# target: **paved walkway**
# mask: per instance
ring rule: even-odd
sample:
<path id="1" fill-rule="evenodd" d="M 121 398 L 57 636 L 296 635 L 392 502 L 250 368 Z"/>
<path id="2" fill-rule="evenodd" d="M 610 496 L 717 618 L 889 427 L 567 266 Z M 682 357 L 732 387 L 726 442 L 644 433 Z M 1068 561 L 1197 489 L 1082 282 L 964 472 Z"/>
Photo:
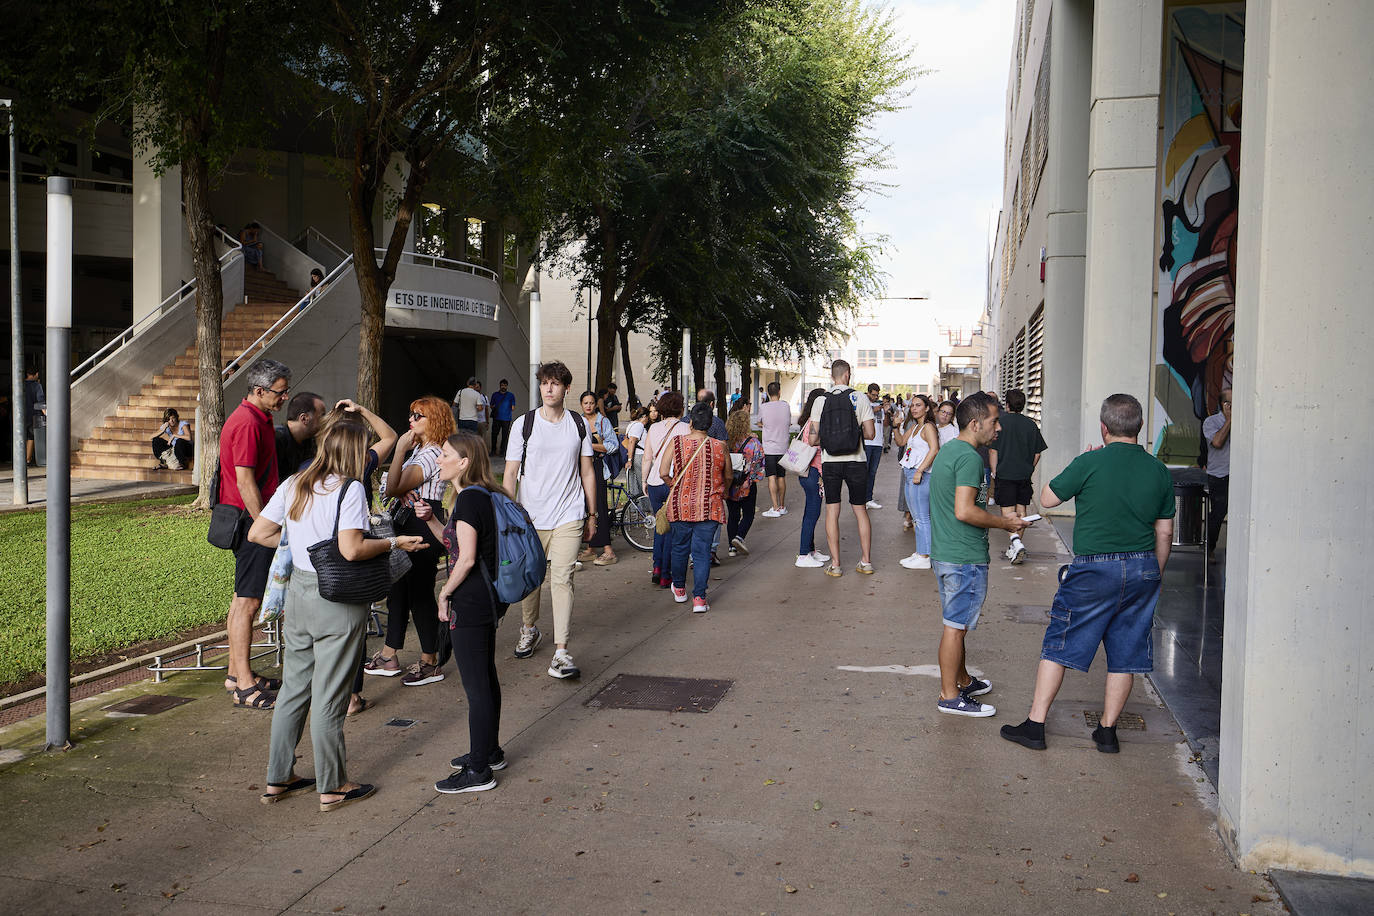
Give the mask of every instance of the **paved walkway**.
<path id="1" fill-rule="evenodd" d="M 152 498 L 194 493 L 196 488 L 192 486 L 144 481 L 131 481 L 80 479 L 72 479 L 70 483 L 72 504 Z M 0 466 L 0 512 L 42 508 L 46 503 L 46 467 L 28 467 L 28 506 L 15 506 L 13 487 L 14 474 L 12 465 Z"/>
<path id="2" fill-rule="evenodd" d="M 579 573 L 572 649 L 585 674 L 579 683 L 546 677 L 548 643 L 533 660 L 499 659 L 504 695 L 503 743 L 511 762 L 495 792 L 440 796 L 431 785 L 467 747 L 464 701 L 458 678 L 411 690 L 392 680 L 366 685 L 378 707 L 347 724 L 351 777 L 380 785 L 376 798 L 325 816 L 309 797 L 261 806 L 269 714 L 230 709 L 217 677 L 179 676 L 87 702 L 74 713 L 75 750 L 43 756 L 41 721 L 0 731 L 0 793 L 6 799 L 0 840 L 0 892 L 27 912 L 410 913 L 479 909 L 500 912 L 653 912 L 1208 913 L 1281 913 L 1269 883 L 1233 867 L 1215 835 L 1212 792 L 1168 713 L 1140 683 L 1126 710 L 1143 717 L 1145 731 L 1122 731 L 1122 754 L 1097 754 L 1082 714 L 1099 709 L 1104 671 L 1069 678 L 1049 724 L 1049 751 L 1035 753 L 1001 740 L 997 727 L 1024 718 L 1042 631 L 1035 608 L 1050 604 L 1061 543 L 1046 525 L 1028 533 L 1031 562 L 1016 568 L 995 562 L 983 623 L 970 639 L 970 662 L 994 680 L 995 719 L 969 720 L 936 714 L 935 650 L 941 626 L 933 578 L 895 564 L 912 547 L 894 507 L 874 512 L 877 576 L 859 577 L 852 515 L 844 520 L 846 576 L 837 580 L 793 567 L 800 513 L 755 522 L 750 554 L 715 571 L 711 613 L 699 617 L 647 584 L 647 559 L 618 542 L 622 563 Z M 731 678 L 734 688 L 710 714 L 593 710 L 584 702 L 618 673 Z M 136 692 L 181 695 L 194 701 L 147 719 L 109 718 L 101 708 Z M 888 459 L 880 475 L 880 497 L 895 488 L 896 465 Z M 498 636 L 504 654 L 514 642 L 515 620 L 507 620 Z M 408 729 L 387 725 L 392 716 L 416 719 Z M 301 770 L 311 772 L 308 735 Z"/>

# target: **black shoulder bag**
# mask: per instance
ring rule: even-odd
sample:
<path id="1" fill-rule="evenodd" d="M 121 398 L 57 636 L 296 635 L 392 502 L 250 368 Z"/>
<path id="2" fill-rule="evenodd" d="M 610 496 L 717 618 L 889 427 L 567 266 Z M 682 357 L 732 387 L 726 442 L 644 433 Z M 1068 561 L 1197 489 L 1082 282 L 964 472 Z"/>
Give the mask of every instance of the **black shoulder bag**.
<path id="1" fill-rule="evenodd" d="M 247 510 L 219 502 L 219 496 L 221 477 L 218 460 L 212 477 L 209 495 L 212 509 L 206 540 L 215 547 L 235 552 L 242 544 L 253 519 Z M 266 478 L 265 474 L 256 480 L 261 498 Z"/>
<path id="2" fill-rule="evenodd" d="M 342 503 L 348 488 L 356 479 L 350 478 L 342 483 L 336 505 L 336 517 L 332 536 L 311 546 L 307 549 L 318 580 L 319 595 L 329 601 L 346 604 L 369 604 L 386 596 L 392 584 L 388 551 L 370 559 L 358 561 L 349 561 L 341 554 L 338 543 L 339 520 Z"/>

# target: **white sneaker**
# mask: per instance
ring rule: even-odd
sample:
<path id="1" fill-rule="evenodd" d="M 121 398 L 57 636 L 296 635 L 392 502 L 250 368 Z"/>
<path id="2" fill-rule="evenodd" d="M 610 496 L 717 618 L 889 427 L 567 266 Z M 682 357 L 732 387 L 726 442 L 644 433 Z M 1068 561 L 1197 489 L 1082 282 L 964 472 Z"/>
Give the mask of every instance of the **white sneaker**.
<path id="1" fill-rule="evenodd" d="M 750 553 L 743 537 L 737 536 L 731 542 L 730 555 L 734 556 L 737 551 L 746 554 Z"/>
<path id="2" fill-rule="evenodd" d="M 819 568 L 825 565 L 823 560 L 816 559 L 815 554 L 804 554 L 797 557 L 794 566 L 801 568 Z"/>
<path id="3" fill-rule="evenodd" d="M 873 500 L 869 500 L 866 504 L 866 508 L 870 510 L 879 510 L 884 507 L 882 505 Z"/>
<path id="4" fill-rule="evenodd" d="M 579 668 L 575 664 L 570 654 L 565 649 L 560 649 L 555 652 L 547 672 L 550 676 L 561 679 L 574 678 L 579 677 L 581 673 Z"/>
<path id="5" fill-rule="evenodd" d="M 771 518 L 779 517 L 780 511 L 770 508 L 760 513 L 762 517 Z"/>
<path id="6" fill-rule="evenodd" d="M 913 554 L 907 557 L 900 559 L 899 563 L 902 567 L 910 569 L 931 569 L 931 562 L 929 557 L 913 553 Z"/>
<path id="7" fill-rule="evenodd" d="M 819 551 L 813 550 L 810 555 L 814 559 L 823 564 L 829 562 L 831 558 L 830 556 Z"/>
<path id="8" fill-rule="evenodd" d="M 788 511 L 786 507 L 780 507 L 777 511 L 777 516 L 782 516 L 788 514 Z"/>
<path id="9" fill-rule="evenodd" d="M 1013 541 L 1007 552 L 1007 557 L 1013 565 L 1019 565 L 1023 563 L 1027 552 L 1023 544 L 1019 541 Z"/>

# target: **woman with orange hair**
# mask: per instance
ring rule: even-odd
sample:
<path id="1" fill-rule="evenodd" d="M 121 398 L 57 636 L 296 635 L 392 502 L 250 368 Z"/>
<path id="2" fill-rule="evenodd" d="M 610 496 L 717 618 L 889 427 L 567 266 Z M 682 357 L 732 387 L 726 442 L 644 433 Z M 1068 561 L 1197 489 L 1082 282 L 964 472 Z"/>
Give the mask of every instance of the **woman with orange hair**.
<path id="1" fill-rule="evenodd" d="M 403 508 L 397 514 L 396 535 L 419 535 L 425 539 L 425 548 L 411 555 L 412 569 L 394 584 L 388 598 L 388 623 L 384 646 L 364 666 L 364 674 L 390 677 L 403 674 L 402 685 L 419 686 L 443 680 L 440 658 L 439 625 L 434 587 L 437 564 L 445 552 L 426 524 L 415 517 L 413 508 L 420 500 L 429 505 L 437 519 L 444 519 L 442 500 L 448 484 L 440 477 L 439 462 L 443 444 L 456 430 L 449 403 L 435 396 L 426 396 L 411 402 L 408 429 L 397 442 L 385 486 L 384 497 L 399 497 Z M 413 619 L 421 650 L 421 660 L 403 669 L 396 655 L 404 645 L 408 620 Z"/>

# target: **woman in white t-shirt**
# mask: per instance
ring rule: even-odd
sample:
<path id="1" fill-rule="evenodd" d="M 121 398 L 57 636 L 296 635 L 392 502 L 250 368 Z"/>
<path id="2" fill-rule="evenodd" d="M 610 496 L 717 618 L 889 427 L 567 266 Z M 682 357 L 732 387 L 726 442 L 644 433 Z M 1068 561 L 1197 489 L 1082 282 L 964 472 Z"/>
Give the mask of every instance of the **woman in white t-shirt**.
<path id="1" fill-rule="evenodd" d="M 628 456 L 626 468 L 626 484 L 628 495 L 632 498 L 637 499 L 644 494 L 638 451 L 645 434 L 647 424 L 658 418 L 655 404 L 651 402 L 648 406 L 634 409 L 621 442 L 625 448 Z"/>
<path id="2" fill-rule="evenodd" d="M 618 559 L 611 547 L 611 528 L 607 486 L 611 477 L 605 462 L 607 455 L 617 451 L 620 443 L 614 428 L 600 409 L 601 400 L 596 393 L 588 390 L 581 395 L 579 402 L 592 445 L 593 454 L 596 512 L 597 518 L 596 529 L 578 559 L 592 562 L 598 566 L 614 565 Z M 596 548 L 602 551 L 597 555 Z"/>
<path id="3" fill-rule="evenodd" d="M 445 515 L 441 504 L 448 485 L 440 476 L 439 461 L 442 445 L 455 430 L 453 415 L 447 403 L 432 395 L 415 400 L 410 406 L 409 429 L 399 437 L 386 480 L 384 497 L 400 497 L 402 506 L 413 511 L 401 512 L 396 533 L 423 537 L 425 548 L 414 555 L 411 570 L 394 584 L 387 600 L 388 623 L 384 646 L 364 666 L 364 674 L 389 677 L 401 675 L 404 686 L 420 686 L 443 680 L 442 665 L 452 651 L 447 639 L 439 640 L 439 624 L 434 587 L 437 566 L 445 552 L 426 524 L 415 518 L 413 508 L 417 501 L 425 501 L 443 522 Z M 420 660 L 403 669 L 397 655 L 404 646 L 407 625 L 413 619 L 421 651 Z"/>
<path id="4" fill-rule="evenodd" d="M 424 545 L 421 537 L 401 536 L 389 539 L 363 539 L 368 526 L 367 502 L 361 479 L 372 434 L 359 419 L 332 417 L 314 458 L 305 469 L 287 479 L 276 491 L 248 532 L 249 541 L 275 549 L 286 534 L 293 566 L 284 609 L 283 640 L 285 646 L 282 685 L 277 695 L 272 722 L 266 792 L 261 800 L 268 804 L 290 795 L 318 789 L 320 811 L 329 811 L 373 794 L 375 787 L 347 780 L 342 729 L 349 703 L 353 676 L 364 645 L 368 604 L 341 604 L 322 598 L 308 548 L 333 537 L 336 523 L 339 551 L 347 561 L 372 559 L 393 549 L 416 551 Z M 294 772 L 295 749 L 309 715 L 316 777 L 300 778 Z"/>
<path id="5" fill-rule="evenodd" d="M 908 424 L 894 436 L 901 450 L 900 464 L 907 505 L 911 513 L 915 529 L 916 550 L 913 554 L 899 561 L 902 566 L 912 569 L 930 569 L 931 532 L 929 472 L 940 446 L 935 423 L 936 409 L 932 400 L 925 395 L 915 394 L 908 403 Z"/>
<path id="6" fill-rule="evenodd" d="M 657 398 L 657 409 L 661 418 L 646 429 L 640 464 L 646 491 L 655 514 L 668 499 L 670 488 L 660 473 L 660 459 L 672 438 L 688 434 L 691 428 L 680 421 L 684 404 L 682 393 L 671 390 Z M 671 584 L 671 557 L 672 535 L 655 533 L 652 557 L 652 581 L 661 588 L 669 588 Z"/>

